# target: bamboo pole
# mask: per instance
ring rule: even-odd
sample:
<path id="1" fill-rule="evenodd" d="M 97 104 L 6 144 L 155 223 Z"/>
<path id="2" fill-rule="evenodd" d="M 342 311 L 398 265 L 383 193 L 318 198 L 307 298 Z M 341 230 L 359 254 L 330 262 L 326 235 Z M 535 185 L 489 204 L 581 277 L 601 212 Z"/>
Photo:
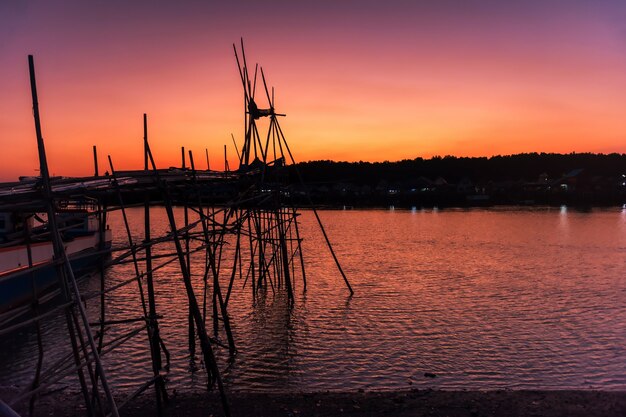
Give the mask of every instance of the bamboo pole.
<path id="1" fill-rule="evenodd" d="M 151 240 L 151 228 L 150 199 L 147 193 L 144 198 L 144 244 L 146 272 L 146 281 L 149 311 L 148 327 L 153 374 L 155 377 L 155 391 L 157 407 L 157 412 L 159 417 L 163 415 L 163 403 L 167 403 L 169 399 L 165 386 L 165 382 L 161 376 L 162 366 L 162 361 L 160 345 L 161 340 L 156 305 L 156 300 L 153 279 L 152 249 Z M 143 113 L 143 120 L 144 167 L 145 172 L 149 170 L 148 157 L 148 133 L 147 114 Z"/>
<path id="2" fill-rule="evenodd" d="M 229 407 L 222 382 L 221 376 L 215 358 L 202 318 L 200 310 L 197 303 L 189 273 L 186 263 L 183 249 L 178 234 L 173 233 L 173 240 L 176 250 L 185 288 L 192 312 L 205 362 L 205 365 L 208 372 L 209 382 L 208 386 L 211 387 L 216 381 L 221 396 L 222 404 L 226 416 L 230 416 Z M 177 230 L 171 201 L 167 187 L 161 180 L 149 146 L 146 141 L 146 146 L 152 169 L 155 175 L 155 179 L 162 191 L 165 203 L 166 214 L 172 231 Z"/>
<path id="3" fill-rule="evenodd" d="M 42 189 L 48 215 L 48 222 L 53 242 L 55 257 L 64 263 L 57 268 L 63 292 L 67 301 L 71 298 L 66 282 L 66 276 L 76 300 L 80 301 L 80 293 L 58 230 L 48 167 L 40 120 L 36 84 L 33 55 L 28 55 L 31 89 L 39 158 Z M 107 398 L 111 414 L 115 417 L 120 417 L 106 378 L 89 324 L 86 313 L 82 303 L 76 302 L 87 335 L 92 354 L 101 379 L 101 384 Z M 70 333 L 75 360 L 79 363 L 77 347 L 71 317 L 71 308 L 67 308 L 66 319 Z M 91 411 L 86 385 L 82 374 L 79 370 L 79 378 L 88 410 Z"/>

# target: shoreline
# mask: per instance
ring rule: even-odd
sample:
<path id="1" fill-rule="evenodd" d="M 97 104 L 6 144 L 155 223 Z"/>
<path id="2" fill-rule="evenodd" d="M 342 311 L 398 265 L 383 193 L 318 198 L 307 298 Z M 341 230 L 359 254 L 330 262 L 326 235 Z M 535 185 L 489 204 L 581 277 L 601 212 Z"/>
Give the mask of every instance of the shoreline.
<path id="1" fill-rule="evenodd" d="M 227 396 L 232 417 L 247 416 L 260 416 L 318 417 L 327 416 L 371 417 L 388 416 L 407 417 L 412 416 L 489 417 L 520 416 L 543 416 L 547 417 L 568 416 L 592 417 L 599 416 L 626 416 L 626 391 L 556 390 L 519 390 L 453 391 L 426 389 L 412 389 L 403 391 L 314 392 L 310 393 L 260 393 L 228 392 Z M 216 390 L 208 393 L 172 393 L 164 414 L 169 417 L 225 416 Z M 61 399 L 50 396 L 37 403 L 36 416 L 76 416 L 87 415 L 79 397 Z M 120 409 L 121 417 L 142 417 L 157 415 L 153 392 L 149 391 Z"/>

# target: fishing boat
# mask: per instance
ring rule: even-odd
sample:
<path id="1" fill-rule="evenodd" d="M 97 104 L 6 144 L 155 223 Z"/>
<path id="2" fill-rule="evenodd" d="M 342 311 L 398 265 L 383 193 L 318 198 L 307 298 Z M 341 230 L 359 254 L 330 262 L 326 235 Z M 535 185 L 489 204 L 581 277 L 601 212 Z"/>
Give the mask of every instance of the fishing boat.
<path id="1" fill-rule="evenodd" d="M 54 258 L 54 246 L 45 216 L 36 213 L 0 212 L 0 314 L 42 298 L 60 288 Z M 110 251 L 112 238 L 111 230 L 107 227 L 102 231 L 96 213 L 95 202 L 88 200 L 67 201 L 58 201 L 56 209 L 57 223 L 64 249 L 76 274 L 96 265 L 99 257 L 107 255 Z"/>

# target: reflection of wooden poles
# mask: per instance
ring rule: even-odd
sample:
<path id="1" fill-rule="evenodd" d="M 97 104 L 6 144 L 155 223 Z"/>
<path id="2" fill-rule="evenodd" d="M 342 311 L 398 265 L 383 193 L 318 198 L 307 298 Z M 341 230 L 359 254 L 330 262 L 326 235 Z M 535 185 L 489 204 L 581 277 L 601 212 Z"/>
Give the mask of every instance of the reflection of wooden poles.
<path id="1" fill-rule="evenodd" d="M 241 269 L 242 265 L 241 260 L 241 219 L 239 215 L 239 210 L 235 208 L 235 216 L 236 238 L 235 251 L 233 259 L 233 265 L 230 279 L 228 287 L 226 296 L 224 301 L 224 305 L 227 306 L 231 293 L 237 271 L 239 271 L 240 277 L 241 279 Z"/>
<path id="2" fill-rule="evenodd" d="M 276 219 L 278 227 L 277 230 L 279 237 L 279 241 L 281 253 L 281 257 L 283 269 L 284 278 L 288 293 L 288 298 L 292 303 L 294 299 L 293 292 L 291 281 L 290 274 L 289 258 L 286 243 L 285 230 L 281 214 L 281 210 L 276 210 Z"/>
<path id="3" fill-rule="evenodd" d="M 251 285 L 253 298 L 255 297 L 256 293 L 257 286 L 255 276 L 256 271 L 255 266 L 255 243 L 253 239 L 252 229 L 251 224 L 251 214 L 248 210 L 247 217 L 247 228 L 248 232 L 247 233 L 249 238 L 250 258 L 249 272 L 251 280 Z"/>

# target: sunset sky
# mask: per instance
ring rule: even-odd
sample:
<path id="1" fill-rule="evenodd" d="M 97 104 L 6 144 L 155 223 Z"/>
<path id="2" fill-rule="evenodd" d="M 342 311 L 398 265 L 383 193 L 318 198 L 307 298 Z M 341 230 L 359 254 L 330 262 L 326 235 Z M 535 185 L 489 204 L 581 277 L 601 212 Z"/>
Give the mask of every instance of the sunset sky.
<path id="1" fill-rule="evenodd" d="M 76 1 L 1 0 L 0 5 L 0 180 L 14 180 L 19 175 L 37 175 L 36 143 L 29 90 L 27 54 L 35 56 L 41 114 L 51 173 L 58 175 L 89 175 L 92 171 L 91 147 L 97 144 L 102 166 L 108 153 L 119 170 L 142 168 L 142 113 L 148 113 L 150 137 L 158 166 L 180 165 L 180 145 L 193 150 L 200 168 L 205 168 L 204 149 L 208 148 L 214 170 L 223 168 L 222 146 L 228 143 L 231 163 L 236 159 L 229 134 L 241 141 L 243 133 L 242 92 L 231 44 L 244 37 L 249 64 L 259 62 L 276 91 L 276 109 L 287 114 L 281 125 L 298 161 L 318 159 L 383 161 L 438 155 L 481 156 L 527 152 L 626 152 L 626 1 L 503 1 L 441 0 L 426 2 L 397 0 L 375 1 L 256 1 L 252 2 L 80 0 Z"/>

